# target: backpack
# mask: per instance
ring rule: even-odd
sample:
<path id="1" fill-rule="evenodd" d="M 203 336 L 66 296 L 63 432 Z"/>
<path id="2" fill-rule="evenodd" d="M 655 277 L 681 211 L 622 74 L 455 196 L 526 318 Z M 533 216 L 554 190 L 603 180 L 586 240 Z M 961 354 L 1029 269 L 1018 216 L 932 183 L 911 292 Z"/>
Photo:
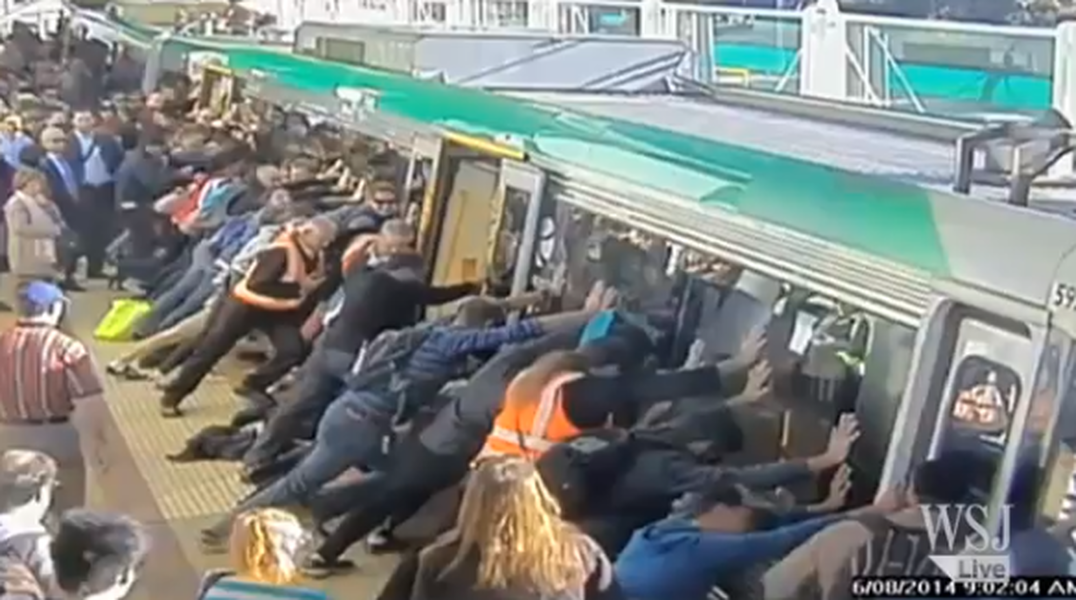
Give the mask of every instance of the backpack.
<path id="1" fill-rule="evenodd" d="M 379 391 L 390 390 L 402 383 L 400 376 L 415 352 L 429 338 L 438 322 L 432 322 L 413 327 L 383 332 L 364 347 L 355 363 L 347 384 L 348 389 L 358 389 L 370 391 Z"/>
<path id="2" fill-rule="evenodd" d="M 610 429 L 583 433 L 570 440 L 556 444 L 541 455 L 536 465 L 546 486 L 559 503 L 564 519 L 571 520 L 586 515 L 589 508 L 599 503 L 634 456 L 635 446 L 632 434 L 622 430 Z"/>

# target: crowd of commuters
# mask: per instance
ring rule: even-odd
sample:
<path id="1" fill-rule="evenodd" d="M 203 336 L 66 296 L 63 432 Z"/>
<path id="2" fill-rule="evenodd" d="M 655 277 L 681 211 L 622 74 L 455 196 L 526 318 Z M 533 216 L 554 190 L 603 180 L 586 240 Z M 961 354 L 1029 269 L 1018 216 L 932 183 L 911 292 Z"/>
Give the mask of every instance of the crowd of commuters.
<path id="1" fill-rule="evenodd" d="M 700 344 L 675 362 L 667 342 L 670 320 L 624 302 L 624 292 L 596 277 L 570 290 L 560 283 L 512 297 L 494 295 L 506 273 L 446 286 L 430 285 L 416 221 L 424 183 L 392 149 L 269 107 L 242 102 L 230 108 L 197 106 L 198 82 L 175 76 L 146 98 L 131 91 L 134 69 L 125 55 L 101 55 L 97 43 L 60 37 L 43 41 L 20 27 L 3 50 L 3 73 L 14 94 L 36 94 L 27 106 L 11 107 L 0 136 L 0 173 L 12 190 L 5 207 L 9 295 L 19 320 L 0 336 L 0 561 L 7 596 L 122 598 L 135 582 L 146 547 L 145 530 L 127 518 L 85 511 L 87 472 L 108 467 L 102 386 L 87 347 L 64 329 L 71 298 L 87 279 L 108 277 L 113 288 L 135 287 L 152 306 L 129 325 L 135 340 L 105 371 L 119 380 L 156 380 L 162 417 L 177 418 L 196 406 L 199 384 L 237 345 L 255 336 L 265 353 L 234 390 L 246 402 L 231 423 L 199 432 L 173 460 L 236 459 L 253 490 L 200 535 L 205 552 L 232 551 L 231 569 L 206 574 L 199 597 L 319 597 L 309 582 L 355 568 L 344 553 L 364 539 L 370 551 L 399 550 L 403 557 L 379 596 L 386 600 L 702 599 L 716 586 L 735 597 L 843 598 L 851 575 L 922 573 L 930 552 L 921 508 L 931 504 L 970 502 L 985 468 L 977 455 L 944 455 L 917 468 L 910 490 L 891 490 L 870 506 L 847 506 L 853 474 L 847 459 L 860 433 L 854 413 L 834 414 L 829 441 L 812 457 L 750 466 L 732 466 L 745 445 L 742 414 L 760 410 L 774 379 L 762 330 L 750 332 L 731 355 L 708 361 Z M 1036 473 L 1021 473 L 1011 499 L 1021 513 L 1012 552 L 1022 574 L 1067 572 L 1066 550 L 1033 524 Z M 316 538 L 285 508 L 305 506 Z M 424 523 L 408 536 L 396 533 L 408 521 Z M 71 65 L 57 77 L 44 65 Z"/>

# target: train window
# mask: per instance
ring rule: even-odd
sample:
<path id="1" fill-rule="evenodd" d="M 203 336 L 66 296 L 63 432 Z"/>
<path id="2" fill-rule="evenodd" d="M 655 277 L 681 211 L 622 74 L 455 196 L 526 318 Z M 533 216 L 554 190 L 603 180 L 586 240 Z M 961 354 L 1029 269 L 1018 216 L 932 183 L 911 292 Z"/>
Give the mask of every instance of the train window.
<path id="1" fill-rule="evenodd" d="M 954 309 L 952 358 L 934 431 L 931 455 L 951 450 L 970 451 L 984 457 L 987 464 L 993 465 L 989 472 L 984 471 L 976 482 L 977 494 L 988 495 L 993 472 L 996 468 L 1008 437 L 1014 411 L 1023 394 L 1033 360 L 1032 344 L 1026 327 L 968 309 Z"/>
<path id="2" fill-rule="evenodd" d="M 672 315 L 675 311 L 673 292 L 675 278 L 666 272 L 671 247 L 664 240 L 639 231 L 619 222 L 601 218 L 574 207 L 558 203 L 541 215 L 537 247 L 535 254 L 535 278 L 549 281 L 562 272 L 565 280 L 566 298 L 570 304 L 580 304 L 594 281 L 603 280 L 620 290 L 620 305 L 626 310 L 644 312 L 651 316 Z"/>
<path id="3" fill-rule="evenodd" d="M 494 256 L 490 270 L 494 280 L 500 286 L 510 286 L 525 223 L 528 205 L 531 201 L 531 192 L 510 187 L 506 189 L 504 203 L 495 242 Z"/>

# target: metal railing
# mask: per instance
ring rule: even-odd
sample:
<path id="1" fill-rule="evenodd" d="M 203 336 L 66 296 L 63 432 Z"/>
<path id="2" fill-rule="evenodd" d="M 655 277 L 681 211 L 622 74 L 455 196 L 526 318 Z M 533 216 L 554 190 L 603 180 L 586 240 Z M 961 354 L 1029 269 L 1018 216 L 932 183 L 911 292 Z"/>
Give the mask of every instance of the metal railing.
<path id="1" fill-rule="evenodd" d="M 680 39 L 698 55 L 704 81 L 784 93 L 814 95 L 923 114 L 980 117 L 987 114 L 1042 111 L 1051 105 L 1055 54 L 1055 30 L 842 13 L 837 9 L 821 14 L 817 5 L 802 11 L 713 6 L 651 0 L 338 0 L 327 2 L 303 2 L 296 0 L 252 0 L 251 8 L 275 13 L 282 28 L 295 27 L 304 20 L 442 28 L 535 29 L 570 34 L 609 34 Z M 839 25 L 838 39 L 819 42 L 816 24 L 825 21 Z"/>

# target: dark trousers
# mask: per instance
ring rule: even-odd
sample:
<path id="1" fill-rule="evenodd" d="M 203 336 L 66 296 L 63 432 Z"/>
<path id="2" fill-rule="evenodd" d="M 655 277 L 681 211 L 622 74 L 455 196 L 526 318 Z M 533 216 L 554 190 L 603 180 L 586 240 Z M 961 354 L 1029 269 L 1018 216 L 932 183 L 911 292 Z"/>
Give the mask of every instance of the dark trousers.
<path id="1" fill-rule="evenodd" d="M 220 359 L 233 349 L 237 342 L 253 331 L 260 330 L 267 334 L 273 347 L 272 357 L 246 376 L 243 386 L 261 390 L 283 375 L 296 361 L 295 356 L 305 353 L 305 344 L 299 330 L 306 316 L 306 311 L 267 311 L 249 306 L 228 295 L 221 302 L 195 349 L 182 365 L 176 377 L 166 388 L 162 402 L 164 406 L 177 407 L 185 397 L 192 393 Z"/>
<path id="2" fill-rule="evenodd" d="M 80 191 L 80 201 L 83 207 L 81 223 L 77 226 L 82 254 L 87 258 L 87 275 L 93 277 L 98 276 L 102 273 L 106 254 L 106 248 L 118 232 L 115 204 L 115 186 L 111 183 L 98 186 L 83 185 Z"/>
<path id="3" fill-rule="evenodd" d="M 380 479 L 371 483 L 361 496 L 354 497 L 357 507 L 352 509 L 318 549 L 317 554 L 327 560 L 334 560 L 340 557 L 350 546 L 359 541 L 388 519 L 397 526 L 412 517 L 434 496 L 443 490 L 460 482 L 468 474 L 470 458 L 451 455 L 442 455 L 432 452 L 416 437 L 409 437 L 398 446 L 386 471 Z M 317 514 L 320 519 L 331 515 Z"/>
<path id="4" fill-rule="evenodd" d="M 345 378 L 351 369 L 355 358 L 348 353 L 331 349 L 319 344 L 311 354 L 303 367 L 295 398 L 280 405 L 267 422 L 265 428 L 244 457 L 244 463 L 253 468 L 272 460 L 294 439 L 312 432 L 330 404 L 343 388 Z"/>

